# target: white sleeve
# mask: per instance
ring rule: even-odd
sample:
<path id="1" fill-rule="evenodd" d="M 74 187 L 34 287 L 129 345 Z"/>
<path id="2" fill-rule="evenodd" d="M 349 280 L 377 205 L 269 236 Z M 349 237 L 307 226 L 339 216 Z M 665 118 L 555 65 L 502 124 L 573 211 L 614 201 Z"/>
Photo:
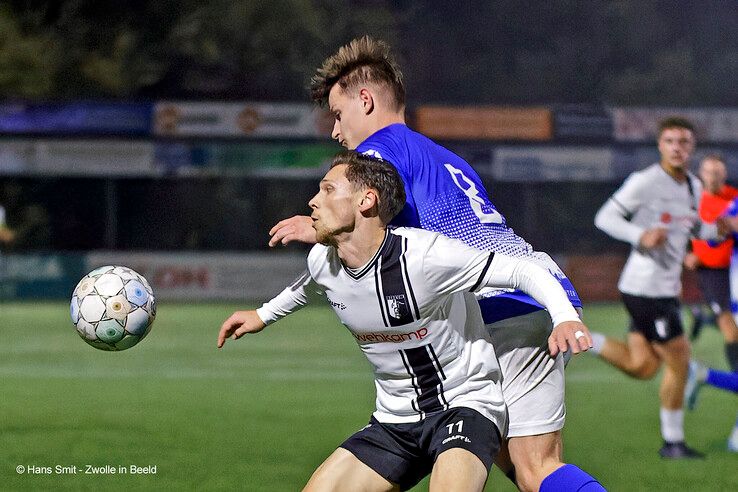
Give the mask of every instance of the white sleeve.
<path id="1" fill-rule="evenodd" d="M 257 314 L 266 325 L 270 324 L 300 309 L 308 304 L 312 293 L 317 293 L 319 289 L 307 270 L 305 272 L 279 294 L 256 310 Z"/>
<path id="2" fill-rule="evenodd" d="M 595 216 L 595 226 L 612 237 L 626 242 L 636 247 L 639 245 L 640 239 L 645 229 L 630 222 L 630 218 L 642 204 L 642 196 L 647 190 L 643 189 L 643 181 L 638 174 L 633 174 L 627 178 L 623 184 L 608 200 L 600 209 Z"/>
<path id="3" fill-rule="evenodd" d="M 423 269 L 427 285 L 441 295 L 464 291 L 477 291 L 485 287 L 509 288 L 521 290 L 531 296 L 548 310 L 555 326 L 564 321 L 579 320 L 579 316 L 556 278 L 547 270 L 526 259 L 508 257 L 502 254 L 474 249 L 459 241 L 445 237 L 439 234 L 429 246 L 424 257 Z"/>
<path id="4" fill-rule="evenodd" d="M 696 224 L 696 229 L 697 230 L 693 231 L 693 235 L 700 239 L 708 241 L 721 241 L 725 240 L 725 236 L 721 236 L 718 232 L 717 224 L 700 221 Z"/>
<path id="5" fill-rule="evenodd" d="M 477 288 L 488 287 L 514 288 L 525 292 L 546 308 L 555 326 L 564 321 L 580 321 L 579 315 L 571 303 L 565 291 L 556 278 L 547 270 L 530 261 L 523 258 L 515 258 L 495 253 L 481 286 Z"/>

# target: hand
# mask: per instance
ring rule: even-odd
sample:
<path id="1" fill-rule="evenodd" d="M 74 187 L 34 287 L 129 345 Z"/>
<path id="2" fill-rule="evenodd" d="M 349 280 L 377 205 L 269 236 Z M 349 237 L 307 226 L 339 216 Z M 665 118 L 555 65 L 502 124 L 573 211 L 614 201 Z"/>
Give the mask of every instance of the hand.
<path id="1" fill-rule="evenodd" d="M 693 253 L 688 253 L 684 258 L 683 263 L 685 268 L 692 271 L 696 270 L 701 264 L 701 262 L 697 256 Z"/>
<path id="2" fill-rule="evenodd" d="M 643 248 L 648 249 L 653 249 L 658 247 L 662 245 L 666 241 L 668 230 L 662 227 L 656 227 L 651 229 L 646 230 L 641 236 L 639 241 L 639 245 Z"/>
<path id="3" fill-rule="evenodd" d="M 570 348 L 572 353 L 576 354 L 580 352 L 585 351 L 592 347 L 592 340 L 591 335 L 587 327 L 581 321 L 566 321 L 556 325 L 548 339 L 549 350 L 552 357 L 554 357 L 560 352 L 564 352 Z"/>
<path id="4" fill-rule="evenodd" d="M 734 217 L 728 216 L 721 216 L 716 219 L 716 224 L 719 236 L 725 236 L 729 234 L 734 232 L 738 232 L 738 216 Z"/>
<path id="5" fill-rule="evenodd" d="M 237 311 L 230 316 L 222 325 L 218 336 L 217 347 L 222 348 L 227 338 L 230 337 L 235 340 L 241 338 L 244 334 L 251 333 L 258 333 L 266 326 L 254 309 L 253 311 Z"/>
<path id="6" fill-rule="evenodd" d="M 316 233 L 312 225 L 312 220 L 310 217 L 297 215 L 279 222 L 268 232 L 271 237 L 269 241 L 269 246 L 273 247 L 279 244 L 286 245 L 293 241 L 298 241 L 310 244 L 314 244 L 317 242 Z"/>

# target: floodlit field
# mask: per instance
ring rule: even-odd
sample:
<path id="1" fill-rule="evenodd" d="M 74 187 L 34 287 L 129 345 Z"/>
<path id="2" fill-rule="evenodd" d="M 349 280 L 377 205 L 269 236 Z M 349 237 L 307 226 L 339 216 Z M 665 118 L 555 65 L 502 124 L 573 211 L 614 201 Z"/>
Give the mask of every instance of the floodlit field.
<path id="1" fill-rule="evenodd" d="M 108 353 L 95 350 L 78 338 L 70 322 L 66 303 L 0 305 L 0 490 L 187 490 L 298 491 L 315 467 L 346 437 L 366 423 L 374 406 L 374 390 L 370 371 L 352 338 L 326 308 L 309 308 L 263 331 L 216 350 L 215 339 L 220 324 L 237 306 L 212 304 L 161 304 L 152 333 L 141 344 L 126 352 Z M 706 387 L 696 410 L 686 416 L 687 442 L 709 454 L 705 461 L 663 462 L 656 453 L 661 443 L 658 426 L 657 380 L 645 382 L 631 380 L 589 355 L 576 357 L 568 366 L 566 443 L 565 456 L 599 478 L 610 490 L 738 490 L 738 455 L 725 451 L 726 439 L 736 417 L 738 398 Z M 620 306 L 592 305 L 584 313 L 589 326 L 619 336 L 624 332 L 624 312 Z M 706 328 L 694 351 L 702 359 L 724 369 L 723 345 L 717 330 Z M 495 470 L 488 483 L 487 490 L 514 490 L 505 477 Z M 426 481 L 414 490 L 427 490 Z"/>

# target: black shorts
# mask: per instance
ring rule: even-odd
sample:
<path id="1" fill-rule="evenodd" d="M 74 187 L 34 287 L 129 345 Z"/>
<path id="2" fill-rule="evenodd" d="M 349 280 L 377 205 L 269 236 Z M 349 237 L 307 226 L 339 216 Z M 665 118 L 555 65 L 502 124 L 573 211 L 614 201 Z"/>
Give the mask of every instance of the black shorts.
<path id="1" fill-rule="evenodd" d="M 427 417 L 420 422 L 396 424 L 380 423 L 373 416 L 368 425 L 350 437 L 340 446 L 355 455 L 358 459 L 388 480 L 399 485 L 402 491 L 411 488 L 431 472 L 436 459 L 444 451 L 454 448 L 462 448 L 471 452 L 479 458 L 489 471 L 501 445 L 500 433 L 494 423 L 473 409 L 462 407 L 456 407 Z"/>
<path id="2" fill-rule="evenodd" d="M 631 319 L 630 331 L 642 333 L 650 342 L 664 343 L 683 334 L 684 332 L 681 319 L 680 304 L 678 299 L 674 297 L 662 298 L 648 298 L 621 293 L 623 301 Z"/>
<path id="3" fill-rule="evenodd" d="M 706 302 L 717 316 L 723 312 L 731 313 L 731 305 L 729 275 L 729 271 L 727 268 L 723 269 L 707 268 L 698 268 L 698 276 L 701 292 Z"/>

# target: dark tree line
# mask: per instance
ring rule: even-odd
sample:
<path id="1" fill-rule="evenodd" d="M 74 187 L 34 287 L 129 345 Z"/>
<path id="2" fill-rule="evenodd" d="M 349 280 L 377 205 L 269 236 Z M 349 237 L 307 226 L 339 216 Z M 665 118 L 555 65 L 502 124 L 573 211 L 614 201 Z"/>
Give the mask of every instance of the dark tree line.
<path id="1" fill-rule="evenodd" d="M 92 0 L 11 0 L 0 3 L 0 98 L 32 100 L 95 98 L 151 99 L 160 98 L 306 100 L 305 87 L 314 66 L 338 46 L 365 32 L 385 39 L 395 46 L 407 74 L 410 103 L 432 102 L 517 104 L 580 103 L 683 105 L 736 105 L 738 92 L 738 2 L 714 0 L 547 0 L 390 1 L 380 0 L 150 0 L 103 2 Z"/>

